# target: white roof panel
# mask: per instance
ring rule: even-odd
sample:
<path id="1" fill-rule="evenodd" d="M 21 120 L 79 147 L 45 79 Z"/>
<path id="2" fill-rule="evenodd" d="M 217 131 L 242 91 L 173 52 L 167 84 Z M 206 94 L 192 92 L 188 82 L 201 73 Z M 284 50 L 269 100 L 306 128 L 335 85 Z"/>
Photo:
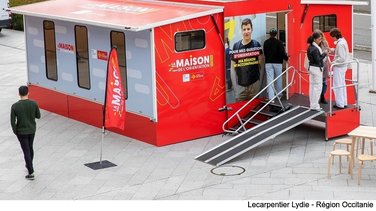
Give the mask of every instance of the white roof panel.
<path id="1" fill-rule="evenodd" d="M 9 8 L 13 13 L 46 18 L 95 25 L 110 28 L 137 31 L 148 29 L 181 21 L 212 14 L 223 12 L 223 7 L 192 4 L 174 3 L 174 2 L 131 0 L 52 0 L 48 1 Z"/>

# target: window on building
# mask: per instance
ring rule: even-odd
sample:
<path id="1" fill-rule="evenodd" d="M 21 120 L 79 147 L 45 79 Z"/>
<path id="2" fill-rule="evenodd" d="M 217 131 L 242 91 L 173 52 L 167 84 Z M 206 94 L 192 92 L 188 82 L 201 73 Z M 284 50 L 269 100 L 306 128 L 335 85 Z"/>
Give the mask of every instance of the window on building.
<path id="1" fill-rule="evenodd" d="M 332 14 L 333 15 L 318 16 L 314 17 L 313 20 L 313 27 L 312 31 L 319 29 L 323 32 L 329 32 L 330 30 L 331 29 L 337 27 L 337 20 L 336 15 Z"/>
<path id="2" fill-rule="evenodd" d="M 115 31 L 111 31 L 110 38 L 111 36 L 111 45 L 112 47 L 116 47 L 117 51 L 118 61 L 120 70 L 125 92 L 126 97 L 126 99 L 128 95 L 127 84 L 127 80 L 126 57 L 126 53 L 125 38 L 125 34 L 122 32 Z"/>
<path id="3" fill-rule="evenodd" d="M 205 47 L 205 34 L 204 30 L 196 30 L 198 31 L 194 31 L 180 32 L 175 34 L 175 50 L 178 52 L 201 49 Z"/>
<path id="4" fill-rule="evenodd" d="M 44 21 L 43 24 L 44 35 L 45 57 L 46 75 L 48 79 L 52 80 L 57 81 L 58 77 L 57 72 L 57 63 L 56 52 L 55 31 L 55 27 L 54 22 L 50 21 Z"/>
<path id="5" fill-rule="evenodd" d="M 76 51 L 77 73 L 78 79 L 78 83 L 79 87 L 87 89 L 90 89 L 90 79 L 89 58 L 88 37 L 87 28 L 84 26 L 75 26 L 75 33 Z"/>

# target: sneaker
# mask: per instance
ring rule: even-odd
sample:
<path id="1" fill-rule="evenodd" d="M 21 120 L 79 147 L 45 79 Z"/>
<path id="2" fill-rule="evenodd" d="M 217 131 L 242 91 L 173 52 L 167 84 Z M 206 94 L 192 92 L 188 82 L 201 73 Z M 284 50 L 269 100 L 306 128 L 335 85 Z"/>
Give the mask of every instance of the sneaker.
<path id="1" fill-rule="evenodd" d="M 34 174 L 29 174 L 24 177 L 29 180 L 34 180 L 35 178 Z"/>
<path id="2" fill-rule="evenodd" d="M 310 108 L 310 110 L 317 111 L 319 111 L 324 110 L 320 107 L 316 108 Z"/>
<path id="3" fill-rule="evenodd" d="M 340 107 L 336 105 L 334 105 L 333 108 L 340 109 L 344 109 L 344 107 Z"/>

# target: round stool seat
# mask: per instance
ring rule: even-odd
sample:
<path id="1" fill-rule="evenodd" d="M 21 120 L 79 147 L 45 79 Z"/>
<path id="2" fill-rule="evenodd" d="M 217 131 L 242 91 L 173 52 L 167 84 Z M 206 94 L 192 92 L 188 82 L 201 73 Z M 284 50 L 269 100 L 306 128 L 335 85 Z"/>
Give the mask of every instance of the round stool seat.
<path id="1" fill-rule="evenodd" d="M 330 153 L 331 155 L 342 156 L 349 156 L 350 154 L 350 152 L 345 150 L 338 149 L 338 150 L 331 151 Z"/>
<path id="2" fill-rule="evenodd" d="M 352 144 L 352 139 L 348 138 L 344 138 L 336 140 L 335 141 L 334 143 L 337 144 Z"/>
<path id="3" fill-rule="evenodd" d="M 365 155 L 363 154 L 358 156 L 358 160 L 363 161 L 371 161 L 376 160 L 376 157 L 372 155 Z"/>

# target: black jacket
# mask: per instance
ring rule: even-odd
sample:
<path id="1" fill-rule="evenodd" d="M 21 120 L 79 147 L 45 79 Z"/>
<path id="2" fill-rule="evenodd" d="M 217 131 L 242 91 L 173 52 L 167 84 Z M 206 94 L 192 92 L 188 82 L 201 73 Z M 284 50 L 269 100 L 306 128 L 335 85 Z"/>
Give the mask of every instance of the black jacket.
<path id="1" fill-rule="evenodd" d="M 328 55 L 325 53 L 320 54 L 320 52 L 318 48 L 311 44 L 308 48 L 307 51 L 307 56 L 309 61 L 309 65 L 311 66 L 322 67 L 320 68 L 324 67 L 324 64 L 323 59 Z"/>
<path id="2" fill-rule="evenodd" d="M 283 63 L 283 60 L 287 61 L 288 59 L 288 57 L 286 53 L 282 42 L 279 40 L 273 37 L 271 37 L 264 42 L 264 49 L 265 63 Z"/>

